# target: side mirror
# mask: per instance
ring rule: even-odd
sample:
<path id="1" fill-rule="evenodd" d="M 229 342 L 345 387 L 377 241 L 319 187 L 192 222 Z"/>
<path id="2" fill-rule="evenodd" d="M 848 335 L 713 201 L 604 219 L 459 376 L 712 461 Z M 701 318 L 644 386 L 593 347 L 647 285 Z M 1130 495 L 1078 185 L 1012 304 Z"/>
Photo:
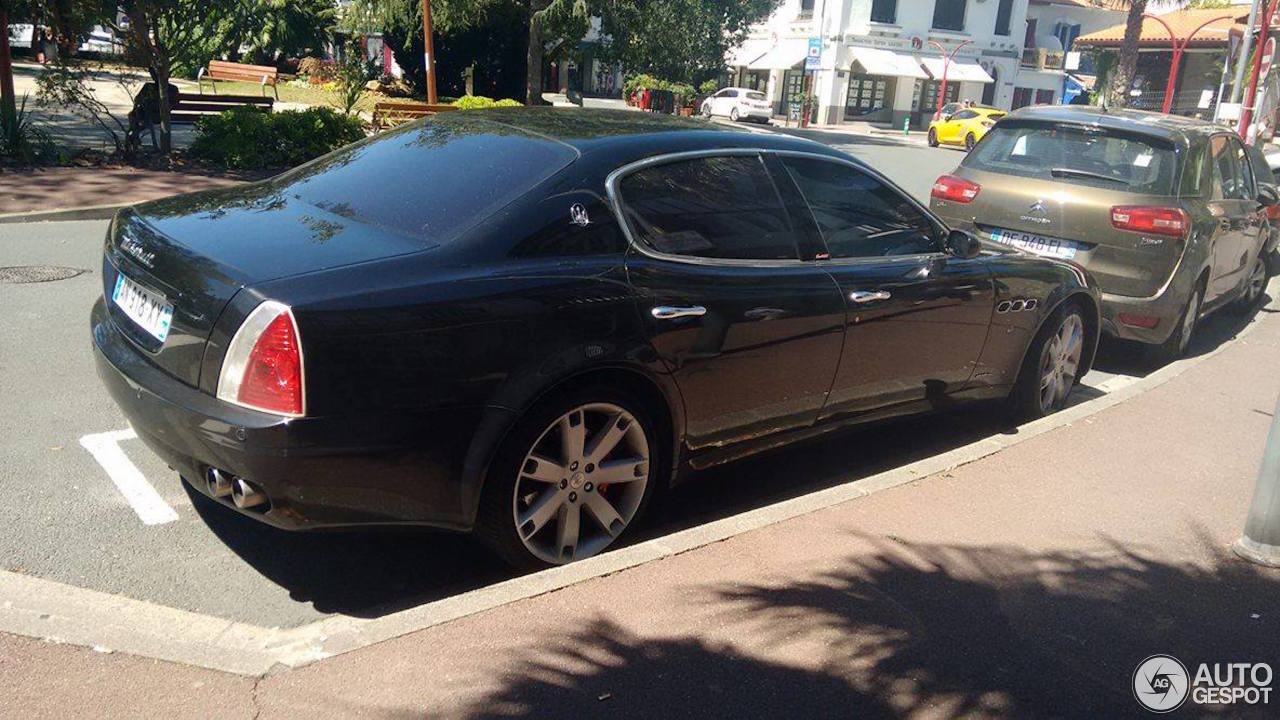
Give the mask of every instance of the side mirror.
<path id="1" fill-rule="evenodd" d="M 1263 206 L 1271 206 L 1280 204 L 1280 194 L 1275 185 L 1261 182 L 1258 186 L 1257 202 Z"/>
<path id="2" fill-rule="evenodd" d="M 945 241 L 944 250 L 955 257 L 963 259 L 971 259 L 979 255 L 981 248 L 981 242 L 971 234 L 962 230 L 951 230 Z"/>

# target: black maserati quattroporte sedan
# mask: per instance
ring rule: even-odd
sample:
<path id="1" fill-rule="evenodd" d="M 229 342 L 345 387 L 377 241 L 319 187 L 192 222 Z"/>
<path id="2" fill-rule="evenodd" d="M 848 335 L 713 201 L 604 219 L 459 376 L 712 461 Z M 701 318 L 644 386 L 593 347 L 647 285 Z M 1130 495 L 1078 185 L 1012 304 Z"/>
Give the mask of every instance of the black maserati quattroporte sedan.
<path id="1" fill-rule="evenodd" d="M 105 244 L 103 296 L 91 311 L 98 372 L 140 437 L 201 493 L 280 528 L 299 529 L 363 525 L 425 525 L 473 532 L 508 560 L 523 566 L 562 563 L 600 553 L 638 520 L 655 490 L 694 470 L 829 430 L 973 399 L 1007 398 L 1024 418 L 1054 412 L 1090 366 L 1099 331 L 1098 295 L 1081 269 L 951 232 L 921 205 L 865 164 L 817 143 L 623 111 L 514 109 L 450 113 L 378 135 L 259 184 L 137 205 L 116 215 Z"/>

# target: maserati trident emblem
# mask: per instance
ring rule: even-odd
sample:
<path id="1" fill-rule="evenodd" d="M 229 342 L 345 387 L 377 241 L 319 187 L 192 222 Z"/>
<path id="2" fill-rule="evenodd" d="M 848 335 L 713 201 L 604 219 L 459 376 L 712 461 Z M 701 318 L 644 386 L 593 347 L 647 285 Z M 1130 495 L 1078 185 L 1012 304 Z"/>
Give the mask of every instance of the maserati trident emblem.
<path id="1" fill-rule="evenodd" d="M 583 205 L 579 203 L 574 203 L 570 209 L 570 217 L 573 224 L 581 227 L 585 227 L 590 224 L 589 217 L 587 211 Z"/>
<path id="2" fill-rule="evenodd" d="M 135 239 L 125 236 L 120 243 L 120 249 L 131 256 L 144 266 L 152 269 L 155 256 L 155 253 L 146 251 L 142 245 Z"/>

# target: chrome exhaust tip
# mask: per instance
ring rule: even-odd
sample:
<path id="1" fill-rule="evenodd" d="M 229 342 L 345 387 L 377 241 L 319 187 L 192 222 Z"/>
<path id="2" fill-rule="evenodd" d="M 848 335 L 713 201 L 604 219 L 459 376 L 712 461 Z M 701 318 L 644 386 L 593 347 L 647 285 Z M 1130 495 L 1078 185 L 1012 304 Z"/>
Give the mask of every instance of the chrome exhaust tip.
<path id="1" fill-rule="evenodd" d="M 231 476 L 227 473 L 215 468 L 209 468 L 206 473 L 206 485 L 208 494 L 213 497 L 221 499 L 232 495 L 233 491 Z"/>
<path id="2" fill-rule="evenodd" d="M 267 500 L 266 496 L 242 478 L 236 477 L 231 481 L 231 496 L 236 507 L 242 509 L 253 509 L 266 504 Z"/>

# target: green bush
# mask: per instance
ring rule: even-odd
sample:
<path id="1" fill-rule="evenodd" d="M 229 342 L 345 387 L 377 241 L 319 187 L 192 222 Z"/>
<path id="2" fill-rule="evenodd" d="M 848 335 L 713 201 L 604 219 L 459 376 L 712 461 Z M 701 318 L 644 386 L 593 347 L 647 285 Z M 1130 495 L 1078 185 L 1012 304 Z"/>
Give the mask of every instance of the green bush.
<path id="1" fill-rule="evenodd" d="M 624 97 L 631 97 L 637 90 L 642 89 L 658 90 L 666 88 L 667 83 L 649 74 L 640 73 L 628 76 L 624 80 L 623 87 Z"/>
<path id="2" fill-rule="evenodd" d="M 684 83 L 669 83 L 666 89 L 672 92 L 675 98 L 676 107 L 680 108 L 688 106 L 693 102 L 696 92 L 695 88 L 692 85 Z"/>
<path id="3" fill-rule="evenodd" d="M 496 101 L 490 98 L 483 96 L 476 96 L 466 95 L 456 100 L 452 104 L 462 110 L 469 110 L 484 109 L 496 107 L 523 107 L 523 103 L 512 99 L 502 99 Z"/>
<path id="4" fill-rule="evenodd" d="M 718 91 L 719 87 L 718 81 L 714 79 L 710 79 L 703 82 L 698 88 L 701 95 L 708 96 L 713 94 Z"/>
<path id="5" fill-rule="evenodd" d="M 344 145 L 357 141 L 365 136 L 362 122 L 357 117 L 344 115 L 325 107 L 269 113 L 249 107 L 241 107 L 201 118 L 196 122 L 196 137 L 188 152 L 190 156 L 234 169 L 254 169 L 292 167 L 325 154 Z"/>

